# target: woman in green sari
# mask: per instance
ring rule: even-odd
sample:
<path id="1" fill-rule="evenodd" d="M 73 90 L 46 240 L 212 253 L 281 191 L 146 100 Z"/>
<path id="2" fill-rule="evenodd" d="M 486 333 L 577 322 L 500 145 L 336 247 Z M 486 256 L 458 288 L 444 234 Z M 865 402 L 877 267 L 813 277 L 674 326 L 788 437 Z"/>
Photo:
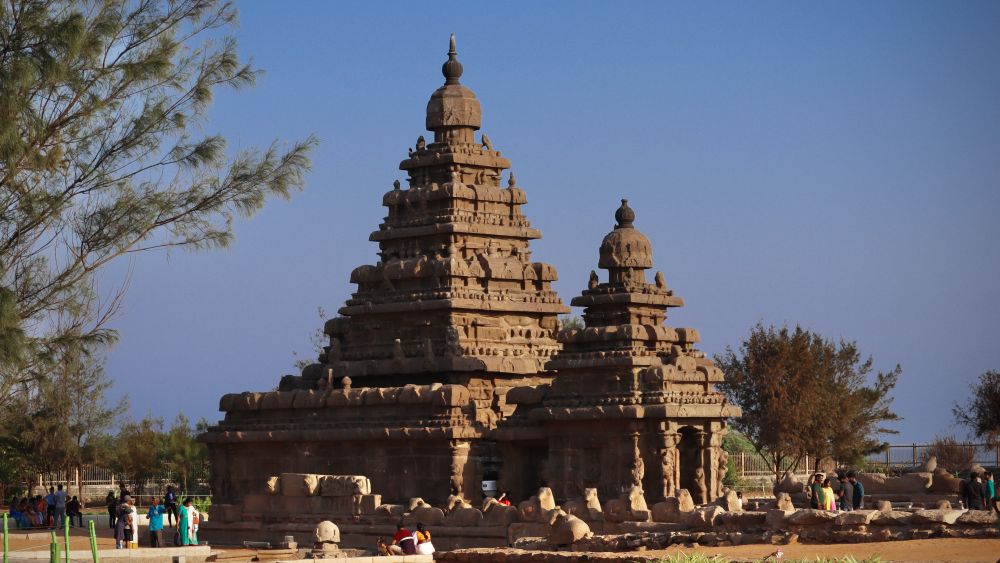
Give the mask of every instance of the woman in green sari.
<path id="1" fill-rule="evenodd" d="M 180 537 L 180 543 L 182 546 L 197 545 L 197 539 L 194 533 L 194 524 L 191 516 L 192 506 L 192 500 L 189 498 L 185 498 L 179 512 L 178 533 Z"/>

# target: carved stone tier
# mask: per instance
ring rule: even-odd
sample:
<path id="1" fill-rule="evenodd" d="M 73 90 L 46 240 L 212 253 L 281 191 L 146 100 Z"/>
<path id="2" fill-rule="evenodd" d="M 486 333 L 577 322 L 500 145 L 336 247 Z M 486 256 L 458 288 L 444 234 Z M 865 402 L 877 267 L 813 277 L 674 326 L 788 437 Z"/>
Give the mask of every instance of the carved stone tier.
<path id="1" fill-rule="evenodd" d="M 508 395 L 508 403 L 516 405 L 516 411 L 491 435 L 501 442 L 502 451 L 516 451 L 519 446 L 547 451 L 546 462 L 540 475 L 526 474 L 521 463 L 509 472 L 505 455 L 503 484 L 514 491 L 534 486 L 533 478 L 550 486 L 559 498 L 573 498 L 594 487 L 603 495 L 616 496 L 638 486 L 653 500 L 661 499 L 684 486 L 698 499 L 705 488 L 704 503 L 721 493 L 721 480 L 726 468 L 718 466 L 726 418 L 741 415 L 740 408 L 730 404 L 713 386 L 723 380 L 723 372 L 694 347 L 701 337 L 695 329 L 664 326 L 667 308 L 683 305 L 683 301 L 667 288 L 659 272 L 653 284 L 645 281 L 644 270 L 652 267 L 652 248 L 645 236 L 633 227 L 635 215 L 624 199 L 616 215 L 618 225 L 601 243 L 599 266 L 610 271 L 605 284 L 592 271 L 588 289 L 571 302 L 584 308 L 585 329 L 565 331 L 558 336 L 565 348 L 546 365 L 559 373 L 550 385 L 513 389 Z"/>

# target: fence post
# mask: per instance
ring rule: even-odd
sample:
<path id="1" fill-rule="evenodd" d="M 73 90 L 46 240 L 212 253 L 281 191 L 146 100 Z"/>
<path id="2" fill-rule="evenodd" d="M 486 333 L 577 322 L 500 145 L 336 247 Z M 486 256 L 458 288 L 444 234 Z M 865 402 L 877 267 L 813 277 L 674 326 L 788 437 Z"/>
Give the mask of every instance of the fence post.
<path id="1" fill-rule="evenodd" d="M 914 468 L 917 464 L 917 447 L 915 443 L 913 443 L 912 448 L 912 465 Z"/>
<path id="2" fill-rule="evenodd" d="M 891 466 L 891 446 L 887 446 L 886 451 L 886 464 L 887 472 Z"/>
<path id="3" fill-rule="evenodd" d="M 64 515 L 63 518 L 64 534 L 65 556 L 65 563 L 70 563 L 70 531 L 69 518 Z M 53 522 L 54 526 L 59 524 L 57 522 Z M 138 527 L 136 524 L 136 528 Z"/>
<path id="4" fill-rule="evenodd" d="M 8 537 L 9 533 L 8 524 L 8 514 L 3 512 L 3 563 L 8 563 L 8 556 L 9 548 Z"/>
<path id="5" fill-rule="evenodd" d="M 98 553 L 96 537 L 95 524 L 93 518 L 89 522 L 89 529 L 90 543 L 93 561 L 93 563 L 99 563 L 99 557 Z"/>

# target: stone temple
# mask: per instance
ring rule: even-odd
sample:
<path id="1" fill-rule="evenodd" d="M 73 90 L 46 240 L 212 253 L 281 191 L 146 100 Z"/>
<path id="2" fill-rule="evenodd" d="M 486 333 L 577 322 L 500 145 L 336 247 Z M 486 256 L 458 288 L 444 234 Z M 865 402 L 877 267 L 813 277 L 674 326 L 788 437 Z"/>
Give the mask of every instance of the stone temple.
<path id="1" fill-rule="evenodd" d="M 528 198 L 509 170 L 512 165 L 480 130 L 483 113 L 474 92 L 459 82 L 463 72 L 452 37 L 442 85 L 430 96 L 425 117 L 431 140 L 420 137 L 399 166 L 409 177 L 382 195 L 387 217 L 369 237 L 380 246 L 376 263 L 355 268 L 350 276 L 357 289 L 324 328 L 330 342 L 318 359 L 296 376 L 284 376 L 276 391 L 227 394 L 219 402 L 225 418 L 201 437 L 211 454 L 213 502 L 221 507 L 241 505 L 284 473 L 367 477 L 355 492 L 369 511 L 382 502 L 405 503 L 414 496 L 440 506 L 450 497 L 480 502 L 483 481 L 494 480 L 516 500 L 523 500 L 545 485 L 558 501 L 580 497 L 587 488 L 608 499 L 639 488 L 653 502 L 686 488 L 698 503 L 720 496 L 727 457 L 720 446 L 727 418 L 741 415 L 714 387 L 724 376 L 697 348 L 698 330 L 666 326 L 668 308 L 684 305 L 658 272 L 647 279 L 654 262 L 651 242 L 634 226 L 642 220 L 624 199 L 614 215 L 616 225 L 600 244 L 598 264 L 604 275 L 592 272 L 586 288 L 570 304 L 583 308 L 584 328 L 561 330 L 558 316 L 571 311 L 550 286 L 557 278 L 555 266 L 533 260 L 529 242 L 542 236 L 522 212 Z"/>

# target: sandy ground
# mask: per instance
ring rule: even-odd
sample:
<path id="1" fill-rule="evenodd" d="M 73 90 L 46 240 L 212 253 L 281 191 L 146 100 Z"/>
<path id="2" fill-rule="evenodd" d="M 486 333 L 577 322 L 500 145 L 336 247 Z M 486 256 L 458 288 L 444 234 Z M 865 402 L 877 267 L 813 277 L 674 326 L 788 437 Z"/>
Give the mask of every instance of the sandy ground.
<path id="1" fill-rule="evenodd" d="M 48 551 L 51 530 L 22 530 L 10 529 L 9 547 L 11 551 Z M 87 528 L 72 527 L 70 531 L 70 550 L 90 550 L 89 536 Z M 98 549 L 112 549 L 116 546 L 111 529 L 99 526 L 96 528 Z M 64 547 L 62 529 L 57 534 L 61 551 Z M 144 547 L 148 546 L 148 541 L 145 533 L 139 543 Z M 164 536 L 168 534 L 172 537 L 174 529 L 164 529 Z"/>
<path id="2" fill-rule="evenodd" d="M 928 539 L 918 540 L 849 544 L 797 544 L 781 546 L 784 559 L 808 559 L 852 556 L 858 560 L 876 556 L 885 561 L 915 561 L 1000 562 L 1000 539 Z M 775 553 L 778 546 L 768 545 L 749 545 L 728 547 L 701 547 L 687 548 L 676 546 L 665 550 L 644 552 L 642 556 L 661 555 L 666 556 L 677 553 L 701 553 L 735 559 L 761 559 Z"/>
<path id="3" fill-rule="evenodd" d="M 853 544 L 797 544 L 780 546 L 785 559 L 808 559 L 850 556 L 860 559 L 877 556 L 884 561 L 917 561 L 1000 562 L 1000 539 L 929 539 L 919 540 Z M 687 548 L 675 546 L 665 550 L 632 552 L 645 558 L 661 556 L 665 557 L 677 553 L 700 553 L 734 559 L 762 559 L 774 553 L 778 546 L 771 545 L 749 545 L 726 547 L 699 547 Z M 27 540 L 22 532 L 12 530 L 9 544 L 11 551 L 48 551 L 49 532 L 33 532 Z M 89 550 L 89 539 L 85 529 L 71 527 L 70 550 Z M 100 549 L 114 548 L 114 540 L 109 529 L 98 528 L 98 545 Z M 167 528 L 164 535 L 173 534 L 173 529 Z M 147 546 L 146 538 L 142 537 L 141 546 Z M 629 553 L 621 553 L 622 559 L 628 559 Z"/>

